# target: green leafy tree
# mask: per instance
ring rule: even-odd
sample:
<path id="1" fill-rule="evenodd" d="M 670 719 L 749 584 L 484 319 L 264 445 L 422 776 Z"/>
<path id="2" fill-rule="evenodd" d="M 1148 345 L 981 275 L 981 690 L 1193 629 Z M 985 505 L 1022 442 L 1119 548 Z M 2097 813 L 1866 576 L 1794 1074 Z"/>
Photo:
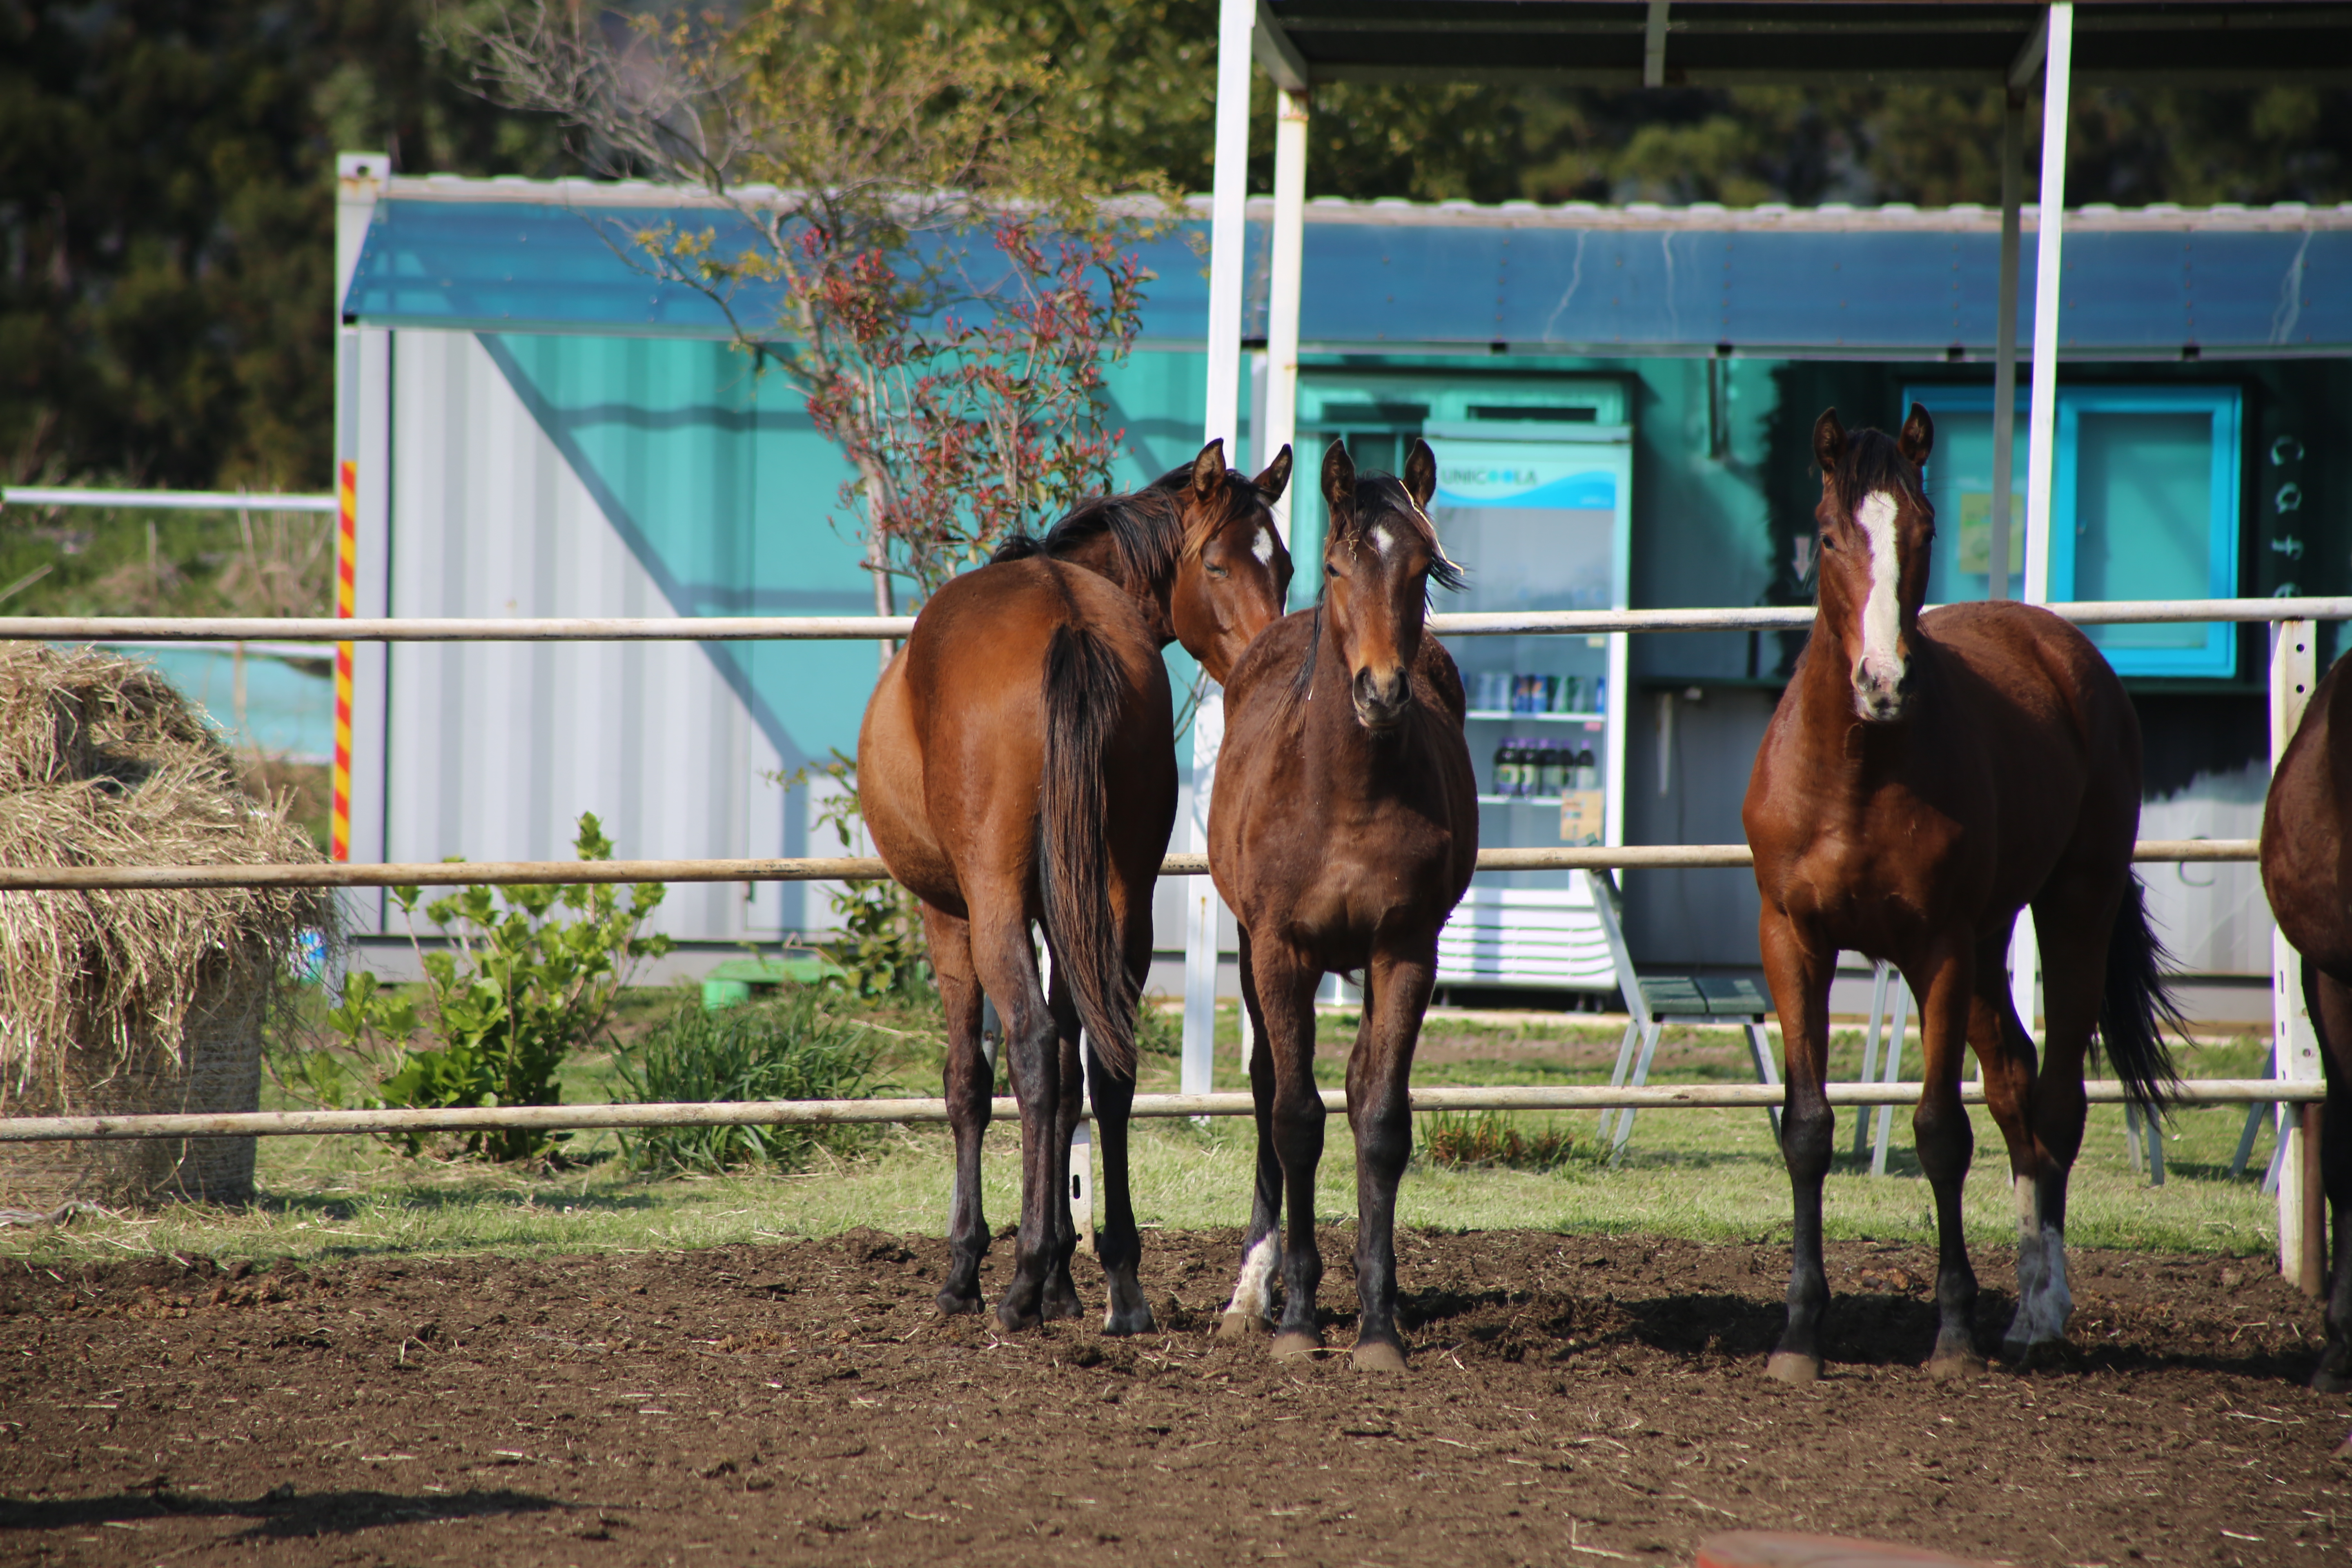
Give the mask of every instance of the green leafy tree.
<path id="1" fill-rule="evenodd" d="M 502 102 L 557 118 L 598 168 L 694 187 L 728 209 L 745 242 L 722 241 L 710 225 L 614 226 L 615 250 L 653 276 L 700 290 L 728 313 L 738 345 L 796 385 L 818 430 L 839 447 L 856 475 L 842 490 L 876 584 L 877 613 L 891 612 L 898 578 L 923 598 L 1013 529 L 1041 521 L 1106 481 L 1120 435 L 1108 426 L 1103 367 L 1124 358 L 1138 329 L 1144 275 L 1131 244 L 1169 215 L 1150 170 L 1108 174 L 1076 121 L 1062 113 L 1063 77 L 989 16 L 903 3 L 847 6 L 815 0 L 772 0 L 745 16 L 616 27 L 552 0 L 465 32 L 483 86 Z M 750 309 L 772 287 L 782 305 Z"/>

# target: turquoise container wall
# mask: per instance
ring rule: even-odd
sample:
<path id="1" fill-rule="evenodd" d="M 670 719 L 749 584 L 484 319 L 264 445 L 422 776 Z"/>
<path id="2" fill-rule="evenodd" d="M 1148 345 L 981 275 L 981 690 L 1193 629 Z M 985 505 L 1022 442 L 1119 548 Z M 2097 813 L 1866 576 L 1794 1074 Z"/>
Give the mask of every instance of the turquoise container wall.
<path id="1" fill-rule="evenodd" d="M 852 471 L 835 447 L 816 434 L 793 384 L 723 343 L 704 340 L 484 333 L 480 340 L 532 416 L 592 493 L 614 527 L 683 616 L 871 614 L 872 579 L 860 566 L 855 521 L 837 493 Z M 851 753 L 877 663 L 869 643 L 822 642 L 702 644 L 787 760 L 822 760 L 834 749 Z M 1199 353 L 1147 350 L 1109 373 L 1111 420 L 1122 441 L 1113 483 L 1134 488 L 1197 454 L 1206 368 Z M 1171 678 L 1181 692 L 1194 679 L 1192 660 L 1171 647 Z"/>

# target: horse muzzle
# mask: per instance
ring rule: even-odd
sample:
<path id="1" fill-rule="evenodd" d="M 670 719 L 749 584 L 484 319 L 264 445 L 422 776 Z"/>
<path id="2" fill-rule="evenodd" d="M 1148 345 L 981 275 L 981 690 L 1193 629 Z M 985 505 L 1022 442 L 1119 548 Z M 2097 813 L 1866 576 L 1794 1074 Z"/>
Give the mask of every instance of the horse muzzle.
<path id="1" fill-rule="evenodd" d="M 1911 693 L 1910 674 L 1906 664 L 1864 664 L 1858 665 L 1853 672 L 1852 682 L 1856 715 L 1868 723 L 1892 723 L 1901 719 L 1906 710 Z"/>
<path id="2" fill-rule="evenodd" d="M 1381 676 L 1365 668 L 1357 672 L 1351 684 L 1351 699 L 1357 717 L 1368 731 L 1379 735 L 1389 732 L 1402 723 L 1411 707 L 1410 680 L 1402 669 L 1394 669 Z"/>

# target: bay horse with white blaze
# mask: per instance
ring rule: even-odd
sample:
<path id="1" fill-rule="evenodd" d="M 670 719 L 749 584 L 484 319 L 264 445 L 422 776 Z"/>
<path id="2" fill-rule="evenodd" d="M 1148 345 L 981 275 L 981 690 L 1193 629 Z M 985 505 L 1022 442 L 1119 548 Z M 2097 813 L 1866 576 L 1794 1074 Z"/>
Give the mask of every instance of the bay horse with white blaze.
<path id="1" fill-rule="evenodd" d="M 2326 1305 L 2326 1341 L 2311 1385 L 2323 1392 L 2352 1391 L 2352 682 L 2339 659 L 2315 687 L 2302 721 L 2274 771 L 2266 802 L 2260 851 L 2264 889 L 2281 932 L 2304 958 L 2303 988 L 2319 1042 L 2327 1094 L 2322 1114 L 2321 1163 L 2325 1200 L 2334 1210 L 2332 1279 Z"/>
<path id="2" fill-rule="evenodd" d="M 1938 1218 L 1938 1332 L 1927 1370 L 1940 1377 L 1982 1368 L 1972 1333 L 1977 1286 L 1965 1247 L 1960 1200 L 1974 1137 L 1958 1089 L 1964 1042 L 1981 1060 L 1988 1105 L 2007 1143 L 2019 1214 L 2018 1306 L 2003 1344 L 2013 1361 L 2062 1338 L 2071 1305 L 2063 1243 L 2067 1182 L 2084 1129 L 2084 1069 L 2095 1030 L 2131 1100 L 2153 1116 L 2175 1077 L 2160 1027 L 2173 1014 L 2158 973 L 2160 955 L 2130 863 L 2141 796 L 2141 742 L 2135 711 L 2116 676 L 2086 637 L 2048 611 L 2012 602 L 1955 604 L 1922 615 L 1936 519 L 1921 486 L 1934 429 L 1916 404 L 1895 439 L 1870 428 L 1848 434 L 1829 409 L 1812 432 L 1820 470 L 1817 618 L 1755 761 L 1742 815 L 1761 899 L 1759 948 L 1784 1036 L 1787 1068 L 1781 1138 L 1796 1208 L 1787 1328 L 1767 1370 L 1792 1383 L 1818 1375 L 1827 1288 L 1821 1254 L 1822 1184 L 1832 1158 L 1833 1116 L 1825 1098 L 1829 986 L 1841 948 L 1894 963 L 1920 1000 L 1926 1061 L 1914 1132 Z M 2017 913 L 2031 905 L 2042 952 L 2046 1028 L 2042 1060 L 2011 1004 L 2004 963 Z"/>
<path id="3" fill-rule="evenodd" d="M 1010 540 L 989 563 L 934 593 L 869 700 L 858 746 L 863 818 L 891 875 L 918 896 L 950 1037 L 943 1076 L 957 1152 L 950 1273 L 937 1298 L 943 1312 L 979 1310 L 978 1270 L 990 1241 L 980 1193 L 980 1153 L 994 1087 L 981 1037 L 983 995 L 996 1004 L 1023 1125 L 1023 1200 L 1014 1275 L 997 1309 L 1008 1329 L 1081 1311 L 1068 1266 L 1077 1240 L 1067 1201 L 1070 1136 L 1080 1110 L 1083 1025 L 1104 1163 L 1107 1221 L 1097 1238 L 1108 1288 L 1107 1331 L 1141 1332 L 1153 1321 L 1136 1277 L 1140 1243 L 1129 1196 L 1126 1133 L 1134 1089 L 1134 1012 L 1151 952 L 1150 898 L 1177 808 L 1172 709 L 1161 647 L 1179 638 L 1214 677 L 1227 670 L 1256 631 L 1279 615 L 1290 569 L 1268 510 L 1288 479 L 1288 448 L 1255 481 L 1225 468 L 1222 443 L 1211 442 L 1192 463 L 1137 493 L 1086 501 L 1043 538 Z M 1031 925 L 1042 925 L 1054 963 L 1051 996 L 1039 985 Z"/>
<path id="4" fill-rule="evenodd" d="M 1423 628 L 1430 584 L 1459 584 L 1425 509 L 1436 487 L 1433 454 L 1417 440 L 1401 482 L 1385 475 L 1358 478 L 1343 445 L 1329 447 L 1320 479 L 1328 513 L 1321 602 L 1269 627 L 1248 650 L 1225 688 L 1225 728 L 1210 819 L 1210 863 L 1219 890 L 1238 918 L 1243 997 L 1261 1045 L 1249 1064 L 1259 1134 L 1255 1195 L 1239 1282 L 1220 1333 L 1249 1332 L 1268 1318 L 1272 1280 L 1279 1265 L 1285 1296 L 1275 1356 L 1302 1355 L 1322 1345 L 1315 1300 L 1322 1268 L 1315 1235 L 1314 1192 L 1326 1113 L 1314 1076 L 1314 993 L 1326 972 L 1364 971 L 1364 1006 L 1347 1078 L 1348 1111 L 1358 1152 L 1359 1231 L 1355 1258 L 1360 1317 L 1352 1359 L 1358 1369 L 1402 1370 L 1405 1348 L 1395 1324 L 1394 1199 L 1412 1145 L 1409 1071 L 1434 974 L 1438 932 L 1472 878 L 1477 851 L 1476 787 L 1464 732 L 1465 697 L 1454 660 Z M 1289 1212 L 1286 1247 L 1274 1233 L 1286 1193 Z"/>

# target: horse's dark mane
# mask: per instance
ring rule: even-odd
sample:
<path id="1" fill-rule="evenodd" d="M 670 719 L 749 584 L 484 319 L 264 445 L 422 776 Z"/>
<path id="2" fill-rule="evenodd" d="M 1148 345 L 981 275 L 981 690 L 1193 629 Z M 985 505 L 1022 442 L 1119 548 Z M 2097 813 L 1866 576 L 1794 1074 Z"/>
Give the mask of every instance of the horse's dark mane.
<path id="1" fill-rule="evenodd" d="M 1209 511 L 1189 533 L 1185 528 L 1181 494 L 1192 480 L 1190 465 L 1171 470 L 1137 492 L 1086 497 L 1041 536 L 1022 532 L 1008 536 L 990 556 L 990 564 L 1040 555 L 1056 558 L 1096 538 L 1107 536 L 1129 583 L 1143 584 L 1170 579 L 1183 558 L 1200 550 L 1234 510 L 1263 500 L 1253 482 L 1228 470 L 1226 510 Z"/>
<path id="2" fill-rule="evenodd" d="M 1885 489 L 1924 504 L 1917 471 L 1902 453 L 1897 439 L 1877 429 L 1864 427 L 1850 433 L 1832 484 L 1840 508 L 1850 518 L 1870 494 Z"/>

